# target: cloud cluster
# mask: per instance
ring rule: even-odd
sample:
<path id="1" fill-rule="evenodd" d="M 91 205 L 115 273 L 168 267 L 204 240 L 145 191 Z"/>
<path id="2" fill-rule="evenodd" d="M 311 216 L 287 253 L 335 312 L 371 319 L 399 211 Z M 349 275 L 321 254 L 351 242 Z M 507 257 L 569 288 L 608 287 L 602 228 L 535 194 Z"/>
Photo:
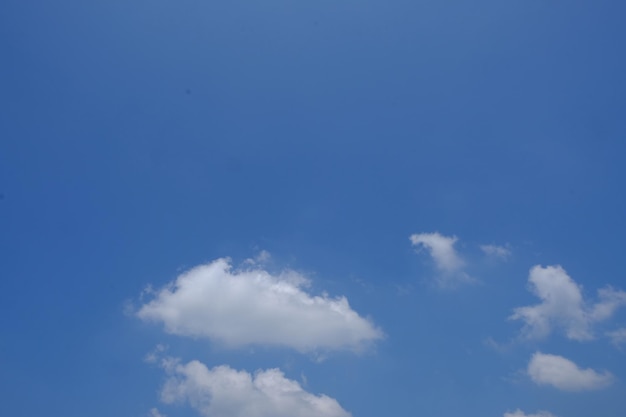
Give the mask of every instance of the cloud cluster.
<path id="1" fill-rule="evenodd" d="M 237 271 L 233 269 L 228 259 L 219 259 L 208 264 L 193 268 L 159 291 L 152 300 L 142 305 L 136 313 L 139 319 L 163 323 L 168 333 L 197 338 L 205 338 L 228 347 L 240 347 L 250 345 L 264 345 L 289 347 L 301 352 L 314 352 L 320 350 L 343 350 L 360 351 L 369 344 L 383 337 L 382 331 L 352 309 L 345 297 L 312 296 L 306 290 L 310 283 L 304 276 L 292 271 L 276 275 L 260 269 Z"/>
<path id="2" fill-rule="evenodd" d="M 279 369 L 259 370 L 253 374 L 233 369 L 228 366 L 220 366 L 210 369 L 197 360 L 182 365 L 178 359 L 165 359 L 162 364 L 167 374 L 167 380 L 161 392 L 162 401 L 169 404 L 177 402 L 187 403 L 205 417 L 225 416 L 232 417 L 351 417 L 350 413 L 343 409 L 336 400 L 325 395 L 314 395 L 304 390 L 298 382 L 286 378 Z"/>
<path id="3" fill-rule="evenodd" d="M 536 339 L 545 337 L 551 333 L 554 328 L 558 328 L 564 331 L 567 338 L 580 341 L 594 339 L 592 325 L 596 323 L 610 318 L 618 308 L 626 304 L 626 292 L 616 290 L 610 287 L 598 290 L 598 300 L 595 304 L 591 304 L 584 299 L 580 286 L 575 283 L 561 266 L 550 266 L 544 267 L 537 265 L 530 270 L 529 281 L 530 289 L 542 302 L 535 305 L 516 308 L 510 319 L 523 321 L 525 325 L 522 331 L 523 337 Z"/>
<path id="4" fill-rule="evenodd" d="M 303 353 L 343 350 L 358 352 L 384 336 L 382 330 L 352 309 L 346 298 L 311 294 L 309 279 L 293 270 L 275 274 L 264 269 L 271 256 L 263 251 L 258 257 L 244 261 L 244 269 L 233 268 L 230 261 L 224 258 L 189 270 L 158 291 L 149 290 L 142 294 L 141 305 L 134 313 L 142 320 L 161 323 L 167 333 L 207 340 L 225 347 L 237 348 L 254 345 L 287 347 Z M 146 361 L 161 364 L 166 374 L 166 380 L 161 392 L 161 400 L 166 404 L 179 403 L 188 404 L 201 415 L 207 417 L 351 417 L 333 397 L 306 392 L 298 382 L 287 378 L 279 369 L 259 370 L 253 373 L 223 365 L 210 368 L 197 360 L 185 363 L 173 358 L 160 359 L 166 348 L 160 345 L 146 357 Z M 598 290 L 597 300 L 590 302 L 584 298 L 581 287 L 573 281 L 561 266 L 536 266 L 529 273 L 529 288 L 540 300 L 539 304 L 516 308 L 510 318 L 525 323 L 521 334 L 526 338 L 543 338 L 555 330 L 562 330 L 567 338 L 580 341 L 594 338 L 594 325 L 613 316 L 616 310 L 626 304 L 626 293 L 609 287 Z M 536 352 L 530 360 L 525 372 L 535 384 L 567 391 L 597 390 L 610 385 L 615 378 L 609 372 L 580 367 L 565 357 Z M 459 238 L 436 233 L 423 233 L 409 236 L 417 251 L 425 250 L 432 258 L 439 273 L 437 283 L 442 287 L 452 287 L 475 280 L 465 272 L 466 264 L 454 247 Z M 484 244 L 481 249 L 488 256 L 505 259 L 511 255 L 509 248 Z M 503 417 L 556 417 L 545 410 L 529 415 L 518 409 L 505 413 Z M 606 334 L 618 345 L 626 341 L 626 329 L 619 329 Z M 163 417 L 154 407 L 150 412 L 153 417 Z"/>
<path id="5" fill-rule="evenodd" d="M 431 256 L 439 273 L 436 279 L 436 284 L 442 288 L 455 288 L 462 284 L 473 283 L 477 283 L 476 279 L 472 277 L 466 272 L 467 264 L 455 248 L 455 244 L 460 240 L 455 236 L 446 236 L 434 231 L 434 233 L 424 233 L 414 234 L 409 237 L 411 243 L 415 248 L 416 252 L 420 252 L 424 250 Z M 480 248 L 487 257 L 503 260 L 507 260 L 511 255 L 509 247 L 490 244 L 488 245 L 480 245 Z"/>
<path id="6" fill-rule="evenodd" d="M 611 384 L 613 380 L 613 376 L 607 371 L 599 372 L 589 368 L 583 370 L 573 362 L 561 356 L 541 353 L 537 352 L 532 357 L 528 365 L 527 371 L 532 381 L 539 385 L 550 385 L 560 390 L 567 391 L 578 391 L 595 390 L 603 388 Z"/>
<path id="7" fill-rule="evenodd" d="M 532 414 L 525 414 L 522 410 L 518 409 L 512 412 L 506 412 L 503 417 L 555 417 L 554 415 L 546 411 L 540 411 L 536 413 Z"/>

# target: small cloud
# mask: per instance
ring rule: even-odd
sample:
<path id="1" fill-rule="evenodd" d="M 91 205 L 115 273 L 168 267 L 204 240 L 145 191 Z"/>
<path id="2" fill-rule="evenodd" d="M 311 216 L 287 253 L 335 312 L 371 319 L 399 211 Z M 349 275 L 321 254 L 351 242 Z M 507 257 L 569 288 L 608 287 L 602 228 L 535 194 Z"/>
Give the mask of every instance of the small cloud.
<path id="1" fill-rule="evenodd" d="M 554 415 L 546 411 L 540 411 L 536 413 L 532 414 L 525 414 L 522 410 L 518 409 L 512 412 L 506 412 L 503 417 L 555 417 Z"/>
<path id="2" fill-rule="evenodd" d="M 603 389 L 613 382 L 613 377 L 608 371 L 598 372 L 590 368 L 582 369 L 573 362 L 561 356 L 554 355 L 537 352 L 532 357 L 528 365 L 527 371 L 532 381 L 539 385 L 550 385 L 560 390 L 567 391 L 583 391 Z"/>
<path id="3" fill-rule="evenodd" d="M 288 379 L 279 369 L 258 370 L 254 374 L 236 370 L 226 365 L 218 366 L 211 369 L 199 361 L 192 361 L 183 365 L 178 359 L 173 359 L 163 367 L 168 377 L 161 392 L 161 399 L 165 404 L 180 403 L 187 403 L 202 415 L 209 416 L 248 417 L 252 415 L 258 417 L 351 417 L 350 413 L 343 409 L 335 399 L 325 395 L 316 395 L 305 391 L 297 381 Z"/>
<path id="4" fill-rule="evenodd" d="M 414 290 L 414 287 L 410 284 L 396 284 L 394 285 L 396 292 L 397 296 L 407 296 L 411 294 Z"/>
<path id="5" fill-rule="evenodd" d="M 436 232 L 430 233 L 414 234 L 410 236 L 411 243 L 419 249 L 424 247 L 429 253 L 435 262 L 438 269 L 447 272 L 454 272 L 463 268 L 464 263 L 455 250 L 454 245 L 459 239 L 455 236 L 447 237 Z"/>
<path id="6" fill-rule="evenodd" d="M 252 265 L 250 266 L 258 265 L 262 265 L 267 264 L 271 259 L 271 253 L 265 250 L 261 250 L 255 257 L 246 259 L 243 264 Z"/>
<path id="7" fill-rule="evenodd" d="M 530 270 L 529 279 L 530 290 L 542 301 L 537 305 L 515 308 L 509 319 L 514 320 L 522 320 L 525 324 L 522 333 L 523 337 L 531 339 L 543 338 L 549 335 L 555 327 L 563 330 L 567 338 L 580 341 L 589 340 L 594 338 L 592 327 L 595 323 L 609 319 L 618 308 L 626 304 L 626 292 L 608 287 L 598 290 L 598 301 L 592 305 L 583 298 L 581 287 L 575 283 L 561 266 L 552 266 L 544 267 L 537 265 Z"/>
<path id="8" fill-rule="evenodd" d="M 480 248 L 487 256 L 503 260 L 507 260 L 511 255 L 511 251 L 508 247 L 504 246 L 492 245 L 481 245 Z"/>
<path id="9" fill-rule="evenodd" d="M 135 307 L 132 301 L 130 300 L 126 300 L 123 302 L 122 309 L 122 314 L 127 317 L 133 317 L 135 314 Z"/>
<path id="10" fill-rule="evenodd" d="M 357 277 L 354 277 L 350 280 L 353 282 L 363 289 L 366 293 L 371 293 L 375 291 L 375 286 L 370 282 Z"/>
<path id="11" fill-rule="evenodd" d="M 158 409 L 156 408 L 152 408 L 150 411 L 150 417 L 168 417 L 164 414 L 160 413 Z"/>
<path id="12" fill-rule="evenodd" d="M 611 332 L 607 332 L 607 336 L 612 340 L 610 341 L 616 346 L 620 347 L 625 344 L 626 344 L 626 328 L 621 328 Z"/>
<path id="13" fill-rule="evenodd" d="M 463 270 L 465 263 L 454 248 L 455 243 L 459 240 L 456 236 L 446 236 L 436 233 L 428 233 L 414 234 L 409 237 L 412 244 L 418 252 L 424 249 L 428 251 L 440 273 L 439 277 L 437 278 L 439 286 L 443 288 L 452 288 L 464 283 L 476 282 Z"/>
<path id="14" fill-rule="evenodd" d="M 155 348 L 144 357 L 144 362 L 153 364 L 154 363 L 158 362 L 161 358 L 163 353 L 167 351 L 168 350 L 168 346 L 162 344 L 158 344 Z"/>
<path id="15" fill-rule="evenodd" d="M 483 340 L 484 345 L 489 348 L 499 353 L 503 353 L 508 351 L 510 349 L 511 345 L 512 344 L 505 344 L 498 342 L 491 337 L 487 337 L 487 338 Z"/>
<path id="16" fill-rule="evenodd" d="M 142 301 L 146 298 L 149 297 L 156 295 L 156 291 L 152 285 L 153 284 L 147 284 L 141 291 L 139 296 L 139 300 Z"/>

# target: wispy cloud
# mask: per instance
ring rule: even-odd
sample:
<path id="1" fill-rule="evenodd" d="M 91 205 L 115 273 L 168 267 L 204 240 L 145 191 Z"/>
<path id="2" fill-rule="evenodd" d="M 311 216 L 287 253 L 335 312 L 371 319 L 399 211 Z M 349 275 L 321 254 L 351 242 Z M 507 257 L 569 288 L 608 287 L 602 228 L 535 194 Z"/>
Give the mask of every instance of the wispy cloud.
<path id="1" fill-rule="evenodd" d="M 504 260 L 508 259 L 512 255 L 511 251 L 508 247 L 489 244 L 490 245 L 481 245 L 480 248 L 487 256 Z"/>
<path id="2" fill-rule="evenodd" d="M 599 372 L 589 368 L 585 369 L 580 368 L 573 362 L 561 356 L 554 355 L 537 352 L 532 357 L 528 365 L 527 372 L 531 379 L 538 385 L 550 385 L 560 390 L 567 391 L 578 391 L 595 390 L 603 388 L 611 384 L 613 380 L 613 376 L 607 371 Z"/>
<path id="3" fill-rule="evenodd" d="M 538 265 L 531 269 L 529 277 L 529 288 L 541 300 L 540 304 L 516 308 L 510 319 L 523 321 L 525 325 L 522 331 L 523 338 L 543 338 L 550 334 L 555 327 L 563 330 L 567 338 L 574 340 L 589 340 L 594 338 L 592 328 L 593 324 L 610 318 L 618 308 L 626 304 L 626 292 L 608 287 L 598 290 L 598 300 L 595 304 L 591 304 L 584 300 L 580 286 L 575 283 L 561 266 L 553 266 L 543 267 Z"/>
<path id="4" fill-rule="evenodd" d="M 419 248 L 425 248 L 430 254 L 435 262 L 438 269 L 447 272 L 454 272 L 460 270 L 465 264 L 456 251 L 454 245 L 459 239 L 455 236 L 447 237 L 436 232 L 430 233 L 414 234 L 409 237 L 413 245 Z"/>
<path id="5" fill-rule="evenodd" d="M 210 369 L 200 361 L 193 361 L 183 364 L 177 359 L 168 358 L 162 361 L 167 377 L 161 392 L 161 399 L 165 404 L 186 403 L 205 417 L 221 416 L 220 417 L 349 417 L 350 413 L 343 409 L 335 399 L 325 395 L 316 395 L 305 391 L 297 381 L 287 379 L 279 369 L 258 370 L 253 374 L 237 370 L 225 365 Z"/>
<path id="6" fill-rule="evenodd" d="M 465 263 L 456 250 L 454 246 L 458 239 L 456 236 L 445 236 L 435 231 L 435 233 L 428 233 L 414 234 L 409 237 L 412 244 L 418 252 L 424 249 L 430 254 L 440 274 L 437 278 L 437 282 L 440 287 L 454 287 L 463 283 L 467 283 L 475 281 L 463 270 Z"/>
<path id="7" fill-rule="evenodd" d="M 161 413 L 157 408 L 152 408 L 150 411 L 150 417 L 167 417 L 166 415 Z"/>
<path id="8" fill-rule="evenodd" d="M 555 417 L 554 415 L 546 411 L 538 411 L 537 413 L 531 414 L 527 414 L 522 411 L 518 409 L 512 412 L 506 412 L 503 417 Z"/>
<path id="9" fill-rule="evenodd" d="M 306 277 L 292 270 L 275 275 L 261 269 L 234 271 L 228 259 L 219 259 L 209 264 L 200 266 L 183 274 L 155 294 L 153 299 L 140 307 L 136 314 L 142 320 L 159 322 L 163 323 L 167 332 L 177 335 L 208 339 L 228 347 L 240 347 L 250 345 L 269 345 L 289 347 L 301 352 L 311 352 L 335 350 L 361 351 L 369 344 L 383 337 L 383 332 L 368 320 L 353 310 L 345 297 L 314 296 L 307 292 L 310 282 Z"/>
<path id="10" fill-rule="evenodd" d="M 612 343 L 617 346 L 622 346 L 626 344 L 626 328 L 619 328 L 619 329 L 607 333 L 607 335 L 611 340 Z"/>
<path id="11" fill-rule="evenodd" d="M 269 252 L 265 250 L 262 250 L 256 254 L 253 258 L 249 258 L 244 261 L 244 264 L 255 266 L 253 265 L 263 265 L 269 262 L 272 258 L 270 252 Z"/>

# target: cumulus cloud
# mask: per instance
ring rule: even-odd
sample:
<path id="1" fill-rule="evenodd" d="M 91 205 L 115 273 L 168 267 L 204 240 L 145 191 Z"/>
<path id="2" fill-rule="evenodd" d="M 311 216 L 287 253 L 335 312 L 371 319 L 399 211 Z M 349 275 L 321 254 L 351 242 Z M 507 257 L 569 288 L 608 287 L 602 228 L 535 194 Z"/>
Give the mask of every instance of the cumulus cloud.
<path id="1" fill-rule="evenodd" d="M 518 409 L 512 412 L 506 412 L 503 417 L 555 417 L 554 415 L 546 411 L 540 411 L 534 414 L 525 414 L 522 410 Z"/>
<path id="2" fill-rule="evenodd" d="M 436 232 L 434 233 L 428 233 L 414 234 L 409 237 L 412 245 L 416 247 L 418 251 L 423 249 L 427 250 L 430 255 L 433 259 L 437 268 L 441 273 L 438 279 L 438 284 L 443 287 L 452 287 L 464 282 L 471 282 L 474 280 L 463 271 L 465 263 L 458 254 L 454 247 L 455 243 L 459 240 L 456 236 L 447 237 Z"/>
<path id="3" fill-rule="evenodd" d="M 567 338 L 580 341 L 593 339 L 592 325 L 611 317 L 617 309 L 626 303 L 626 292 L 608 287 L 598 290 L 598 300 L 595 304 L 591 304 L 584 300 L 581 287 L 575 283 L 561 266 L 552 266 L 544 267 L 537 265 L 530 270 L 529 279 L 530 290 L 541 300 L 540 304 L 516 308 L 510 319 L 523 321 L 525 325 L 522 331 L 523 336 L 529 338 L 543 338 L 550 334 L 555 327 L 563 330 Z"/>
<path id="4" fill-rule="evenodd" d="M 259 370 L 253 374 L 233 369 L 228 366 L 219 366 L 209 369 L 202 363 L 196 360 L 182 365 L 178 359 L 167 359 L 162 362 L 168 376 L 161 392 L 161 400 L 166 404 L 179 403 L 187 403 L 204 417 L 351 417 L 350 413 L 343 409 L 335 399 L 325 395 L 315 395 L 305 391 L 297 381 L 287 379 L 279 369 Z"/>
<path id="5" fill-rule="evenodd" d="M 611 384 L 613 380 L 613 376 L 608 371 L 598 372 L 589 368 L 585 369 L 581 369 L 573 362 L 561 356 L 554 355 L 537 352 L 532 356 L 527 369 L 528 374 L 535 383 L 539 385 L 550 385 L 560 390 L 567 391 L 576 391 L 595 390 L 603 388 Z"/>
<path id="6" fill-rule="evenodd" d="M 492 245 L 481 245 L 480 248 L 486 255 L 491 257 L 498 258 L 504 260 L 508 259 L 511 255 L 510 249 L 504 246 Z"/>
<path id="7" fill-rule="evenodd" d="M 383 337 L 382 331 L 352 309 L 345 297 L 313 296 L 306 291 L 311 282 L 303 276 L 292 271 L 274 275 L 261 269 L 237 271 L 233 269 L 228 259 L 219 259 L 206 265 L 199 266 L 181 275 L 174 281 L 156 293 L 153 299 L 139 308 L 136 315 L 143 320 L 163 323 L 167 333 L 198 338 L 205 338 L 229 347 L 240 347 L 250 345 L 269 345 L 289 347 L 301 352 L 312 352 L 332 350 L 343 350 L 360 351 L 369 344 Z"/>

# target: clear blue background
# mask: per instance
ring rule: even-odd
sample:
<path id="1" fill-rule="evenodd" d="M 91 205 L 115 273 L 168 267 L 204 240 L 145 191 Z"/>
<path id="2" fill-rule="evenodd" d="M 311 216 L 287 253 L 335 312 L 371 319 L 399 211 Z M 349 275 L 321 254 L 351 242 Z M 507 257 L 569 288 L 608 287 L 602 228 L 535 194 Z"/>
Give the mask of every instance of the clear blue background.
<path id="1" fill-rule="evenodd" d="M 537 302 L 526 289 L 527 272 L 533 264 L 562 264 L 589 296 L 605 284 L 624 286 L 626 106 L 626 4 L 622 1 L 367 1 L 240 1 L 81 1 L 31 2 L 3 0 L 0 11 L 0 414 L 10 416 L 144 416 L 157 402 L 162 373 L 141 361 L 157 342 L 168 343 L 176 356 L 251 370 L 280 366 L 291 379 L 306 374 L 309 390 L 333 396 L 356 417 L 393 416 L 497 416 L 518 407 L 530 413 L 543 408 L 563 417 L 622 416 L 626 405 L 624 353 L 602 339 L 581 345 L 556 336 L 541 344 L 520 345 L 501 354 L 484 344 L 487 338 L 505 342 L 515 336 L 520 324 L 506 321 L 513 307 Z M 124 302 L 136 298 L 146 284 L 163 285 L 184 269 L 225 255 L 241 261 L 262 249 L 272 252 L 277 265 L 305 271 L 314 278 L 314 290 L 346 295 L 357 312 L 370 316 L 388 334 L 375 353 L 360 357 L 338 354 L 319 364 L 287 350 L 219 351 L 204 343 L 179 340 L 123 314 Z M 535 350 L 564 355 L 585 366 L 610 369 L 619 381 L 604 391 L 575 395 L 535 386 L 519 373 Z M 459 248 L 483 283 L 446 293 L 429 285 L 433 265 L 410 249 L 409 234 L 435 231 L 460 237 Z M 479 243 L 511 244 L 511 262 L 490 265 L 480 260 Z M 162 408 L 167 415 L 195 415 L 186 408 Z M 615 317 L 608 330 L 626 323 L 624 313 Z"/>

